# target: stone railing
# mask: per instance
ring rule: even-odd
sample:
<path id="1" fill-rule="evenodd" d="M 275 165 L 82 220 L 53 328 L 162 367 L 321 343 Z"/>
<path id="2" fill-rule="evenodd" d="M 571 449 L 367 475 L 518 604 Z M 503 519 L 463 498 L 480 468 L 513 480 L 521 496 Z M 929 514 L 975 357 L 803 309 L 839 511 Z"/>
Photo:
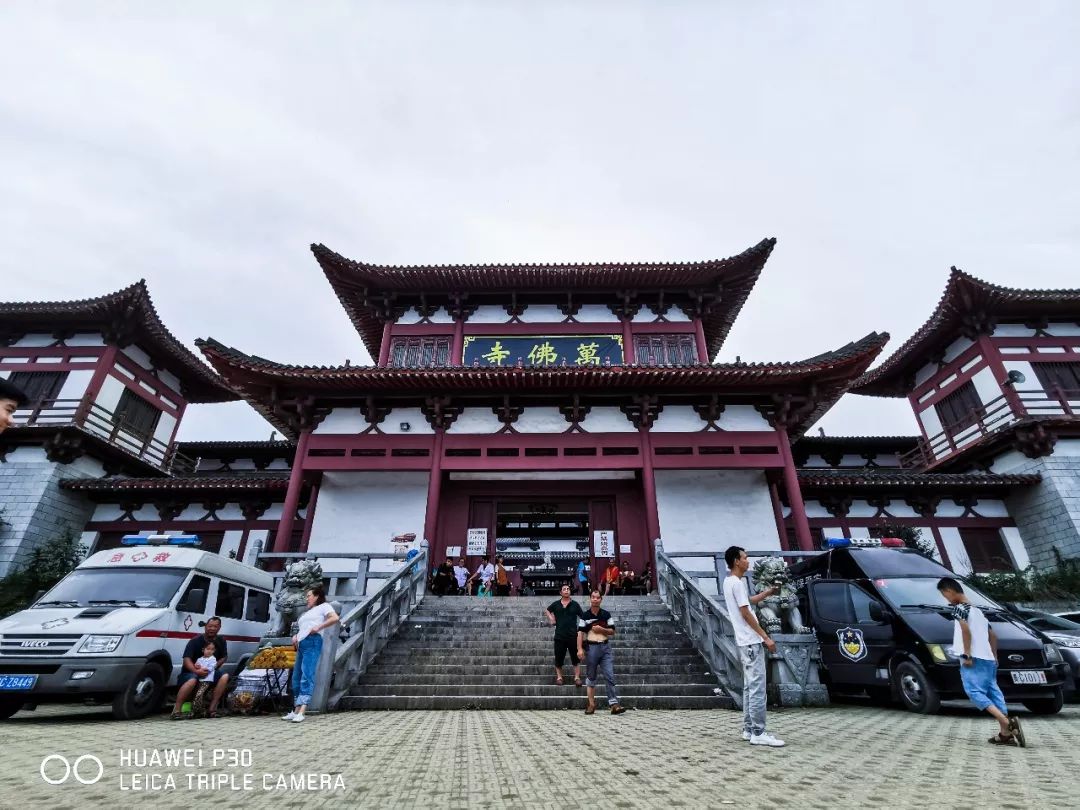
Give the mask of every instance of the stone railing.
<path id="1" fill-rule="evenodd" d="M 727 572 L 722 554 L 711 552 L 695 552 L 665 553 L 661 541 L 656 540 L 657 579 L 660 597 L 682 629 L 705 659 L 723 690 L 741 707 L 743 682 L 741 664 L 731 623 L 720 597 L 705 593 L 696 577 L 715 578 L 717 594 L 722 594 L 722 581 Z M 828 695 L 819 678 L 820 649 L 814 634 L 774 634 L 777 651 L 769 655 L 767 686 L 770 702 L 785 706 L 823 705 L 828 703 Z M 675 557 L 712 558 L 713 565 L 710 571 L 685 571 L 674 561 Z M 780 552 L 748 552 L 748 556 L 779 556 Z"/>

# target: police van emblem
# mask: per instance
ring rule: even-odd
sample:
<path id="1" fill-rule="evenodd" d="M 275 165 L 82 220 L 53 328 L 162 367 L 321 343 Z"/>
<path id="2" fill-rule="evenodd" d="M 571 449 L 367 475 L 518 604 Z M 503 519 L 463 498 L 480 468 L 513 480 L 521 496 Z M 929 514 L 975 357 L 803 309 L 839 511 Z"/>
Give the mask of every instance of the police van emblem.
<path id="1" fill-rule="evenodd" d="M 839 651 L 846 658 L 854 662 L 861 661 L 867 654 L 867 650 L 862 631 L 849 627 L 836 631 L 839 641 Z"/>
<path id="2" fill-rule="evenodd" d="M 45 622 L 41 625 L 43 629 L 49 629 L 68 624 L 70 619 L 62 617 L 54 619 Z"/>

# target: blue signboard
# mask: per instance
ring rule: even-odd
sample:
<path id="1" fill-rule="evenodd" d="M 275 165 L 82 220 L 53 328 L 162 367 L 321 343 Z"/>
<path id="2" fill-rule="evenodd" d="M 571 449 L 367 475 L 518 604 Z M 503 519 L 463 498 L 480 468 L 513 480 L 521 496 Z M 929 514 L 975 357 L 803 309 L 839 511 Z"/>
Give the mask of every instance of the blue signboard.
<path id="1" fill-rule="evenodd" d="M 538 367 L 567 367 L 617 365 L 624 362 L 622 335 L 560 335 L 556 336 L 464 336 L 463 366 L 492 366 L 511 367 L 519 365 Z"/>

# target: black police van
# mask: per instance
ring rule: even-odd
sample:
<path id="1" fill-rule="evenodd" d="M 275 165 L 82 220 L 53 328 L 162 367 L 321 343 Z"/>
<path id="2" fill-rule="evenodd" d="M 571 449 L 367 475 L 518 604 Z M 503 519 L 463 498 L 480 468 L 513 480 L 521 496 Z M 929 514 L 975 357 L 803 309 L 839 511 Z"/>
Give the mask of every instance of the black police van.
<path id="1" fill-rule="evenodd" d="M 832 693 L 865 693 L 882 704 L 898 701 L 911 712 L 936 713 L 942 700 L 964 699 L 957 657 L 952 654 L 953 626 L 947 603 L 935 587 L 941 576 L 959 577 L 943 566 L 911 549 L 851 546 L 835 548 L 792 565 L 788 570 L 799 593 L 804 620 L 812 626 L 820 642 L 822 679 Z M 1035 714 L 1056 714 L 1062 707 L 1067 668 L 1058 649 L 1045 636 L 964 582 L 964 590 L 970 601 L 984 611 L 998 638 L 998 682 L 1008 702 L 1020 702 Z"/>

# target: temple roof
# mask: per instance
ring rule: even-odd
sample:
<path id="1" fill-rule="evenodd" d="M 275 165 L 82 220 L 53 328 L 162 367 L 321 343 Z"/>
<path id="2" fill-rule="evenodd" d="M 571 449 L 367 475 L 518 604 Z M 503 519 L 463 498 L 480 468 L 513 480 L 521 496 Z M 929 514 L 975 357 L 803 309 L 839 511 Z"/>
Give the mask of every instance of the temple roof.
<path id="1" fill-rule="evenodd" d="M 580 394 L 601 397 L 665 392 L 676 394 L 742 394 L 756 396 L 767 402 L 769 397 L 811 390 L 814 396 L 791 431 L 804 430 L 826 412 L 879 353 L 889 335 L 874 333 L 838 349 L 799 362 L 703 364 L 681 366 L 529 367 L 441 367 L 421 369 L 344 366 L 333 367 L 284 365 L 243 353 L 211 339 L 196 341 L 211 364 L 267 419 L 291 435 L 295 430 L 274 406 L 291 397 L 327 403 L 363 402 L 365 397 L 420 398 L 433 396 L 503 394 L 552 398 Z"/>
<path id="2" fill-rule="evenodd" d="M 922 488 L 983 488 L 1027 486 L 1039 483 L 1042 478 L 1037 474 L 949 473 L 922 473 L 883 468 L 865 469 L 816 469 L 804 468 L 796 471 L 801 489 L 861 489 L 874 488 L 881 489 L 917 487 Z"/>
<path id="3" fill-rule="evenodd" d="M 705 305 L 701 317 L 710 358 L 718 352 L 776 243 L 771 237 L 737 255 L 724 259 L 695 262 L 635 262 L 400 266 L 369 264 L 350 260 L 320 244 L 313 244 L 311 249 L 372 357 L 377 359 L 382 339 L 382 322 L 396 311 L 412 306 L 435 306 L 456 295 L 456 306 L 483 303 L 511 305 L 514 296 L 555 298 L 569 293 L 577 300 L 588 298 L 614 302 L 618 293 L 631 293 L 635 303 L 662 306 L 696 301 Z"/>
<path id="4" fill-rule="evenodd" d="M 914 376 L 917 370 L 959 337 L 975 338 L 990 331 L 1000 321 L 1037 321 L 1058 318 L 1074 321 L 1080 319 L 1080 289 L 1032 290 L 1003 287 L 976 278 L 953 267 L 944 292 L 931 316 L 916 333 L 880 365 L 862 376 L 851 388 L 852 392 L 872 396 L 906 396 L 914 386 Z"/>
<path id="5" fill-rule="evenodd" d="M 59 484 L 63 489 L 82 492 L 121 493 L 136 491 L 151 493 L 216 491 L 226 490 L 231 491 L 279 492 L 284 493 L 288 488 L 289 472 L 284 470 L 281 474 L 265 473 L 258 476 L 198 476 L 163 478 L 131 478 L 119 477 L 62 479 Z"/>
<path id="6" fill-rule="evenodd" d="M 0 333 L 8 337 L 34 332 L 61 330 L 65 332 L 92 331 L 102 333 L 108 341 L 122 348 L 134 344 L 150 353 L 156 361 L 179 378 L 185 400 L 195 403 L 224 402 L 240 399 L 216 374 L 169 332 L 157 315 L 144 279 L 123 289 L 97 298 L 54 302 L 0 302 Z"/>

